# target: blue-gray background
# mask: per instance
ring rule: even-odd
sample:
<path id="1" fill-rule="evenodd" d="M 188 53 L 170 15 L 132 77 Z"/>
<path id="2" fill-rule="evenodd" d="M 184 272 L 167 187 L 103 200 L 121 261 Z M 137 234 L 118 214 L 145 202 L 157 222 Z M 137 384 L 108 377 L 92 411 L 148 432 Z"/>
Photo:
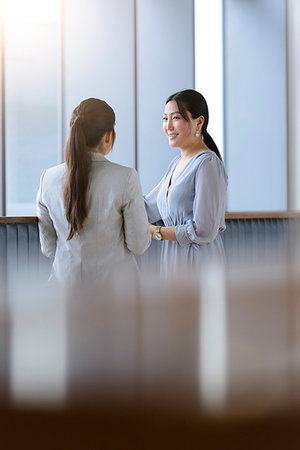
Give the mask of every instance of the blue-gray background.
<path id="1" fill-rule="evenodd" d="M 7 215 L 34 215 L 34 202 L 40 175 L 44 169 L 62 161 L 64 144 L 67 138 L 69 118 L 73 109 L 82 99 L 93 96 L 105 99 L 115 109 L 117 120 L 117 139 L 111 159 L 122 164 L 137 167 L 145 194 L 154 186 L 177 151 L 169 148 L 161 126 L 164 103 L 167 96 L 177 90 L 194 87 L 194 0 L 63 0 L 62 28 L 59 20 L 36 25 L 28 24 L 7 27 L 5 34 L 5 61 L 6 189 Z M 287 165 L 286 0 L 223 0 L 224 159 L 229 178 L 227 209 L 233 211 L 266 211 L 287 209 Z M 206 60 L 202 67 L 207 70 Z"/>

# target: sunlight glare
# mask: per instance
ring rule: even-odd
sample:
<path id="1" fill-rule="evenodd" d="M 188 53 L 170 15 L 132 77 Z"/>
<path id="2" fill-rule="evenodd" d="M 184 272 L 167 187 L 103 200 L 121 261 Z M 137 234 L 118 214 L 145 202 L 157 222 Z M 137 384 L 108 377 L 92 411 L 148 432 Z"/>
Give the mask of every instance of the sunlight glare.
<path id="1" fill-rule="evenodd" d="M 55 21 L 59 20 L 60 14 L 60 0 L 4 0 L 4 15 L 6 23 L 27 22 Z"/>

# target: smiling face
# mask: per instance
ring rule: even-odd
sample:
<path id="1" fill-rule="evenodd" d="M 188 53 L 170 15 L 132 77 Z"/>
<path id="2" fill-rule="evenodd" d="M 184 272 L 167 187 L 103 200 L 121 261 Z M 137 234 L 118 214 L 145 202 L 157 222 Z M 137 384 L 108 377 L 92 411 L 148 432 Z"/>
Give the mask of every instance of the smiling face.
<path id="1" fill-rule="evenodd" d="M 176 101 L 172 100 L 166 104 L 163 119 L 163 128 L 168 137 L 170 146 L 183 149 L 191 147 L 194 145 L 196 139 L 197 139 L 195 135 L 198 130 L 201 135 L 202 121 L 203 117 L 197 119 L 193 119 L 188 111 L 186 111 L 189 121 L 185 120 L 181 114 L 180 114 L 178 106 Z"/>

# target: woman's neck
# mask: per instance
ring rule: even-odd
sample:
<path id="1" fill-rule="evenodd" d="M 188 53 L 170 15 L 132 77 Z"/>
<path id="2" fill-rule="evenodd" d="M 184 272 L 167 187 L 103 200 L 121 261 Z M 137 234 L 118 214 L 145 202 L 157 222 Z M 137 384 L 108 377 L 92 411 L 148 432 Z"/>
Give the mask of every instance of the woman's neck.
<path id="1" fill-rule="evenodd" d="M 88 151 L 95 153 L 99 153 L 105 156 L 109 152 L 106 152 L 106 150 L 103 145 L 100 145 L 93 147 Z"/>
<path id="2" fill-rule="evenodd" d="M 181 148 L 181 159 L 186 160 L 190 159 L 197 154 L 202 151 L 209 150 L 209 149 L 206 145 L 202 139 L 193 145 L 185 148 Z"/>

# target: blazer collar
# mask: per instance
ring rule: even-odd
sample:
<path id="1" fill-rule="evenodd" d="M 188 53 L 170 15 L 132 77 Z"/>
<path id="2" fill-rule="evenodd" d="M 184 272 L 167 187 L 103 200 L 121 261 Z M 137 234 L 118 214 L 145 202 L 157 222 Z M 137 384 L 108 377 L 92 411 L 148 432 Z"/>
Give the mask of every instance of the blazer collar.
<path id="1" fill-rule="evenodd" d="M 107 161 L 107 160 L 103 154 L 94 152 L 90 152 L 90 157 L 91 161 Z"/>

